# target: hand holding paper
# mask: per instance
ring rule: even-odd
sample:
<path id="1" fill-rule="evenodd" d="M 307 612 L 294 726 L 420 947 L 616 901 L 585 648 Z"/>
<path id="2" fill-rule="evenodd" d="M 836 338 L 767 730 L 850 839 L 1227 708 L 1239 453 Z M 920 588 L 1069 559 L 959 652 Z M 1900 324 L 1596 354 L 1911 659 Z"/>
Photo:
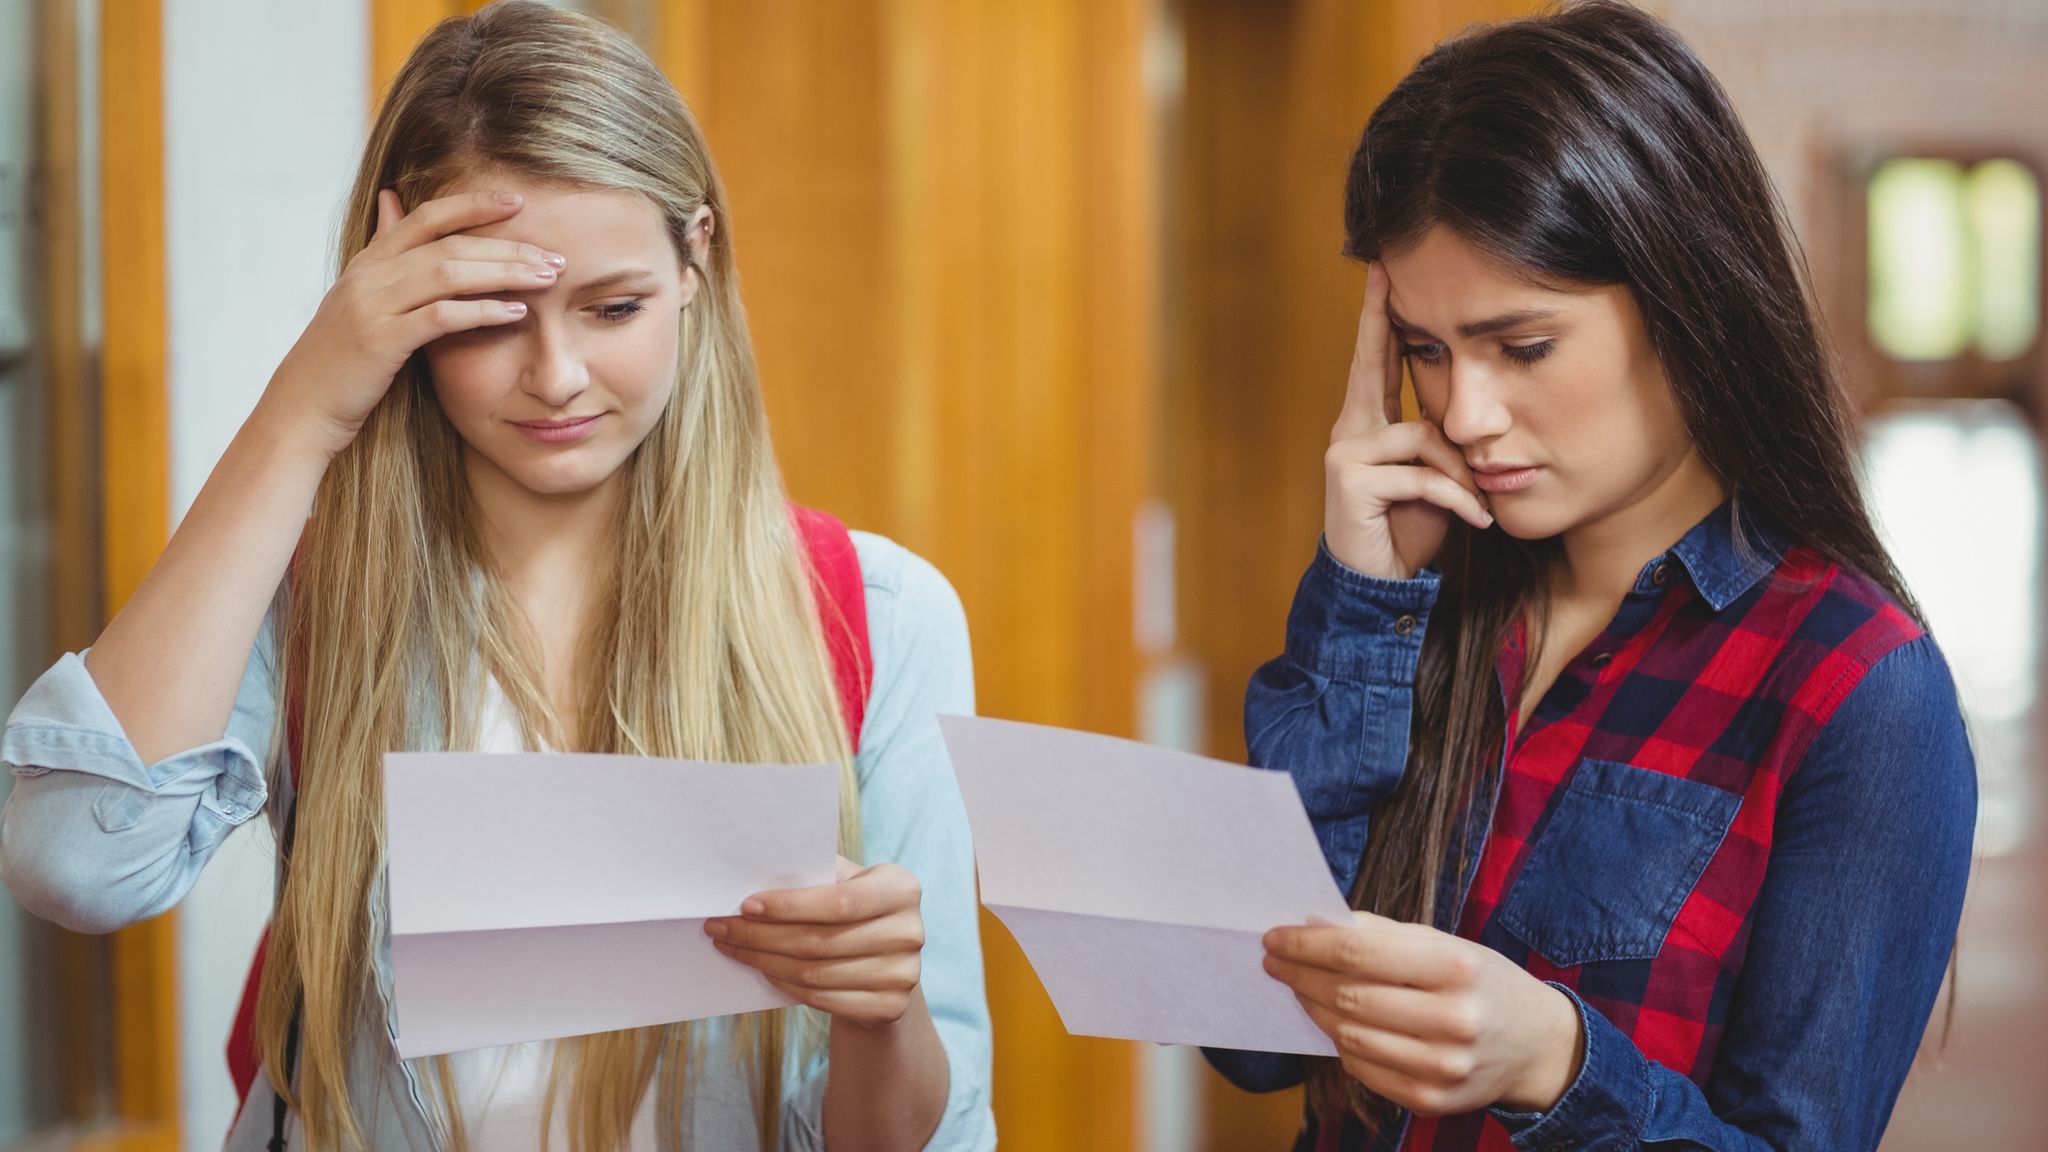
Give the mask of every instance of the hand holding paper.
<path id="1" fill-rule="evenodd" d="M 920 982 L 924 928 L 920 908 L 922 889 L 915 876 L 903 867 L 885 862 L 865 869 L 840 856 L 837 883 L 826 887 L 760 893 L 743 902 L 740 917 L 715 917 L 704 924 L 720 952 L 762 972 L 773 986 L 795 1001 L 859 1024 L 893 1023 L 904 1015 Z"/>
<path id="2" fill-rule="evenodd" d="M 997 720 L 947 716 L 940 720 L 974 833 L 983 901 L 1017 937 L 1070 1031 L 1077 1034 L 1328 1056 L 1336 1049 L 1303 1011 L 1290 988 L 1265 973 L 1261 937 L 1270 928 L 1317 918 L 1349 923 L 1351 912 L 1331 878 L 1291 779 L 1284 773 L 1255 770 L 1114 738 Z"/>

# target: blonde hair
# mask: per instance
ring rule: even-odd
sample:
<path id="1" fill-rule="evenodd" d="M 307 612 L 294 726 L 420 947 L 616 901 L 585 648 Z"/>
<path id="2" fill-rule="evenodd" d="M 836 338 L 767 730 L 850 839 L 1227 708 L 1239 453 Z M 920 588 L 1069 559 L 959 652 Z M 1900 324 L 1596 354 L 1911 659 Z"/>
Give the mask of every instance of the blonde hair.
<path id="1" fill-rule="evenodd" d="M 587 686 L 574 729 L 583 750 L 741 762 L 836 762 L 842 765 L 840 852 L 859 858 L 853 758 L 809 577 L 774 460 L 735 272 L 730 217 L 700 129 L 674 89 L 630 39 L 599 21 L 522 0 L 508 0 L 438 25 L 413 49 L 379 113 L 356 177 L 338 247 L 343 265 L 374 237 L 378 189 L 392 188 L 410 209 L 469 172 L 500 168 L 543 183 L 637 191 L 659 207 L 684 267 L 695 267 L 703 285 L 681 317 L 679 378 L 665 413 L 628 462 L 611 566 L 580 656 Z M 260 989 L 256 1037 L 273 1085 L 295 1110 L 311 1150 L 361 1148 L 364 1134 L 350 1102 L 348 1048 L 377 1002 L 369 998 L 375 931 L 381 930 L 382 753 L 403 748 L 475 746 L 484 673 L 496 676 L 532 738 L 563 749 L 565 727 L 547 703 L 531 632 L 483 555 L 461 465 L 461 440 L 438 406 L 422 358 L 416 355 L 323 478 L 294 567 L 282 641 L 289 695 L 301 718 L 297 826 Z M 682 1137 L 693 1028 L 674 1025 L 575 1038 L 558 1044 L 542 1137 L 564 1084 L 571 1149 L 624 1148 L 635 1110 L 655 1086 L 665 1146 Z M 786 1055 L 814 1051 L 822 1031 L 781 1010 L 744 1018 L 734 1030 L 735 1055 L 751 1080 L 763 1146 L 775 1143 Z M 448 1062 L 421 1069 L 438 1080 L 436 1121 L 450 1147 L 467 1147 Z M 716 221 L 707 256 L 695 263 L 685 233 L 694 212 L 708 204 Z M 281 1076 L 294 1005 L 303 1010 L 296 1088 Z"/>

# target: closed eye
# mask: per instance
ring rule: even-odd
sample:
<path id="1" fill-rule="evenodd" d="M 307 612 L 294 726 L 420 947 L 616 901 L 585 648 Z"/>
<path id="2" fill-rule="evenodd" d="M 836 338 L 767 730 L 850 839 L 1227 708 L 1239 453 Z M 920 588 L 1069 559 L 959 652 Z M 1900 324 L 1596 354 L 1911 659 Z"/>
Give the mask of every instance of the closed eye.
<path id="1" fill-rule="evenodd" d="M 625 301 L 597 306 L 594 311 L 600 320 L 611 323 L 622 322 L 643 311 L 645 307 L 639 299 Z"/>
<path id="2" fill-rule="evenodd" d="M 1502 346 L 1503 354 L 1512 360 L 1525 365 L 1533 364 L 1547 356 L 1555 347 L 1555 341 L 1546 340 L 1536 343 L 1519 345 L 1507 344 Z"/>
<path id="3" fill-rule="evenodd" d="M 1404 342 L 1401 346 L 1400 351 L 1403 357 L 1418 361 L 1426 365 L 1434 366 L 1442 360 L 1446 350 L 1443 344 L 1439 342 L 1409 343 Z"/>

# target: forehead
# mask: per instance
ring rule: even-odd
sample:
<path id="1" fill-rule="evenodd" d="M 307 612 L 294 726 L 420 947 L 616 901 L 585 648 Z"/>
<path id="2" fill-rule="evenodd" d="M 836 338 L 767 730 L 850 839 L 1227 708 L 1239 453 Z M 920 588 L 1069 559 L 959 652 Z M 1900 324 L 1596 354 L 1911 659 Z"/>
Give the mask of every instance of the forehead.
<path id="1" fill-rule="evenodd" d="M 1533 309 L 1564 310 L 1585 294 L 1539 285 L 1471 244 L 1446 227 L 1437 226 L 1412 246 L 1383 254 L 1382 263 L 1388 273 L 1392 308 L 1403 318 L 1418 325 L 1448 329 L 1508 313 Z"/>
<path id="2" fill-rule="evenodd" d="M 679 272 L 673 243 L 659 208 L 646 195 L 626 190 L 539 182 L 501 170 L 488 170 L 459 178 L 436 194 L 442 196 L 481 191 L 517 193 L 523 197 L 522 209 L 510 218 L 466 231 L 472 235 L 517 240 L 561 253 L 571 261 L 571 270 L 598 273 L 614 265 L 637 264 L 662 272 Z"/>

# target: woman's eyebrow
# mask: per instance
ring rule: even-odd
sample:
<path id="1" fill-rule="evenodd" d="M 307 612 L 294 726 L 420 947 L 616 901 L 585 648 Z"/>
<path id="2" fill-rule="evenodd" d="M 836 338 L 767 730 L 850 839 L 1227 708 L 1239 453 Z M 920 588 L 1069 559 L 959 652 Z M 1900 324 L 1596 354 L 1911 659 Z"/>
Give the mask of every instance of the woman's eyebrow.
<path id="1" fill-rule="evenodd" d="M 1502 314 L 1482 320 L 1459 325 L 1457 331 L 1460 338 L 1471 339 L 1507 330 L 1526 324 L 1553 318 L 1560 313 L 1555 309 L 1530 308 Z M 1400 316 L 1390 303 L 1388 309 L 1390 320 L 1397 329 L 1420 336 L 1432 336 L 1428 331 Z"/>
<path id="2" fill-rule="evenodd" d="M 634 267 L 614 271 L 574 285 L 576 291 L 588 291 L 609 288 L 628 282 L 653 278 L 653 273 L 646 269 Z"/>
<path id="3" fill-rule="evenodd" d="M 1480 321 L 1459 325 L 1458 332 L 1462 338 L 1470 339 L 1507 330 L 1526 324 L 1553 318 L 1560 313 L 1557 309 L 1530 308 L 1502 314 Z"/>
<path id="4" fill-rule="evenodd" d="M 1389 301 L 1387 308 L 1388 316 L 1391 323 L 1399 332 L 1429 337 L 1430 333 L 1402 317 Z"/>

